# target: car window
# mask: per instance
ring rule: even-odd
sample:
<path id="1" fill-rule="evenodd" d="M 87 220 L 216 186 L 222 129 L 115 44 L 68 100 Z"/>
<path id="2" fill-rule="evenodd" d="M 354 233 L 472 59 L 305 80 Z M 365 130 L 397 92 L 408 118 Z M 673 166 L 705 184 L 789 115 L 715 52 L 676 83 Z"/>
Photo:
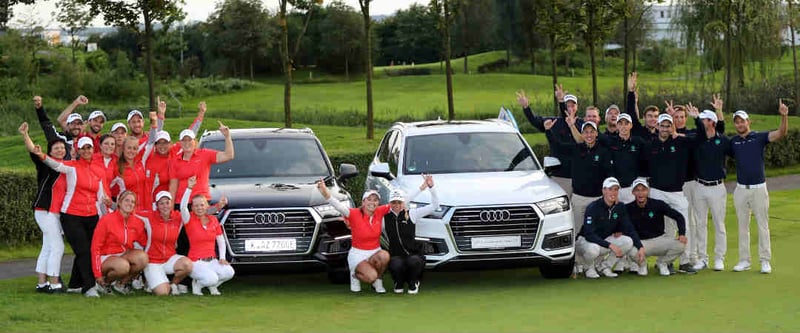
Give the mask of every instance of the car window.
<path id="1" fill-rule="evenodd" d="M 386 161 L 389 165 L 389 169 L 392 174 L 397 175 L 399 157 L 400 153 L 400 145 L 402 140 L 402 136 L 399 131 L 393 131 L 393 133 L 389 140 L 388 151 L 388 156 Z"/>
<path id="2" fill-rule="evenodd" d="M 316 140 L 312 138 L 297 139 L 279 138 L 241 138 L 233 140 L 237 158 L 228 162 L 212 165 L 210 177 L 213 178 L 268 177 L 308 177 L 314 179 L 322 178 L 332 175 L 325 158 L 323 150 Z M 224 141 L 220 140 L 203 142 L 203 147 L 221 151 L 224 150 Z"/>
<path id="3" fill-rule="evenodd" d="M 395 131 L 388 131 L 383 138 L 379 147 L 378 154 L 377 153 L 378 162 L 387 162 L 389 153 L 389 142 L 391 137 Z"/>
<path id="4" fill-rule="evenodd" d="M 406 139 L 404 166 L 404 174 L 437 173 L 494 172 L 509 171 L 538 170 L 533 154 L 524 142 L 521 136 L 515 133 L 482 133 L 453 133 L 417 136 L 411 136 Z"/>

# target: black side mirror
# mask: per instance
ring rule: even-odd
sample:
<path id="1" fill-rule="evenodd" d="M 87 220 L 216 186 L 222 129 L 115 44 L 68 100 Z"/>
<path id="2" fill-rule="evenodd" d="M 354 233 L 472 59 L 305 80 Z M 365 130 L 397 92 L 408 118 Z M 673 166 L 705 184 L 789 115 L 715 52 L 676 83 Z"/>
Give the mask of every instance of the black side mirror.
<path id="1" fill-rule="evenodd" d="M 352 164 L 346 163 L 341 163 L 339 169 L 339 173 L 338 182 L 342 182 L 347 179 L 352 178 L 358 175 L 358 171 L 356 166 Z"/>

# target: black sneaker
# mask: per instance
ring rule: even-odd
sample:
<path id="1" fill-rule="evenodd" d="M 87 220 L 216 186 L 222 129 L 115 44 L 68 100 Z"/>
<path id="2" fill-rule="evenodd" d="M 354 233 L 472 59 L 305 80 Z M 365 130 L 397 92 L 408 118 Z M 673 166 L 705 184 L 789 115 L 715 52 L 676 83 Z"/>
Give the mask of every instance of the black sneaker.
<path id="1" fill-rule="evenodd" d="M 674 263 L 669 263 L 667 266 L 668 270 L 669 268 L 670 275 L 674 275 L 676 272 L 674 265 Z M 657 267 L 656 265 L 656 269 L 658 269 Z"/>
<path id="2" fill-rule="evenodd" d="M 36 292 L 39 293 L 47 293 L 49 288 L 49 284 L 45 284 L 44 286 L 39 286 L 37 283 L 36 288 Z"/>
<path id="3" fill-rule="evenodd" d="M 393 283 L 393 289 L 394 293 L 398 294 L 402 294 L 404 292 L 404 288 L 402 283 L 397 283 L 399 282 L 395 281 Z"/>
<path id="4" fill-rule="evenodd" d="M 413 283 L 409 283 L 408 294 L 417 294 L 419 290 L 420 281 L 417 281 Z"/>
<path id="5" fill-rule="evenodd" d="M 47 293 L 54 294 L 60 294 L 65 292 L 65 290 L 62 285 L 58 284 L 60 285 L 58 287 L 54 287 L 51 283 L 48 287 Z"/>
<path id="6" fill-rule="evenodd" d="M 682 273 L 691 274 L 696 274 L 697 272 L 693 267 L 693 265 L 688 263 L 687 264 L 683 264 L 679 266 L 678 271 Z"/>

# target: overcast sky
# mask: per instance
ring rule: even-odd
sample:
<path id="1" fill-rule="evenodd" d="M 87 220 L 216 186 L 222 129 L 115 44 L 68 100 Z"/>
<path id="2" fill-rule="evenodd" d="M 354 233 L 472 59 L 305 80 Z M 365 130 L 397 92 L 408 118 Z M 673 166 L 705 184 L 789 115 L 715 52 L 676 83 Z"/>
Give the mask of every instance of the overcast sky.
<path id="1" fill-rule="evenodd" d="M 19 21 L 21 20 L 29 22 L 34 21 L 39 25 L 51 27 L 57 27 L 58 23 L 53 18 L 52 14 L 55 10 L 55 0 L 39 0 L 33 5 L 20 5 L 14 6 L 14 12 L 15 16 L 9 24 L 16 27 L 20 26 Z M 204 21 L 214 9 L 216 3 L 223 0 L 185 0 L 184 10 L 187 14 L 187 21 Z M 428 3 L 424 0 L 372 0 L 370 7 L 370 11 L 372 15 L 389 15 L 400 9 L 408 8 L 413 3 Z M 269 10 L 275 10 L 278 4 L 278 0 L 261 0 Z M 344 2 L 359 11 L 358 0 L 344 0 Z M 101 20 L 92 25 L 102 26 L 103 22 Z M 325 0 L 326 4 L 331 0 Z"/>

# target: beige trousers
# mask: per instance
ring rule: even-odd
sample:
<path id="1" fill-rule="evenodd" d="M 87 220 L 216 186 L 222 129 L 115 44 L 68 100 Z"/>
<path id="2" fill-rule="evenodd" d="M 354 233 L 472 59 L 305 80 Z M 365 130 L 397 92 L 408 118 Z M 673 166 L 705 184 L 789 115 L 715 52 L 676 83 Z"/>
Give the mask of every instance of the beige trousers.
<path id="1" fill-rule="evenodd" d="M 720 184 L 713 186 L 706 186 L 698 183 L 695 188 L 694 195 L 694 211 L 697 218 L 694 236 L 696 241 L 698 252 L 697 251 L 698 260 L 708 263 L 708 215 L 710 211 L 715 231 L 714 239 L 715 243 L 714 249 L 715 259 L 724 260 L 727 250 L 727 239 L 725 222 L 727 193 L 724 184 Z"/>
<path id="2" fill-rule="evenodd" d="M 758 232 L 759 258 L 762 262 L 771 260 L 771 252 L 768 211 L 769 207 L 769 195 L 766 187 L 747 189 L 740 185 L 734 191 L 734 202 L 738 221 L 739 237 L 739 261 L 745 261 L 750 262 L 750 232 L 749 228 L 751 211 L 757 221 Z"/>

